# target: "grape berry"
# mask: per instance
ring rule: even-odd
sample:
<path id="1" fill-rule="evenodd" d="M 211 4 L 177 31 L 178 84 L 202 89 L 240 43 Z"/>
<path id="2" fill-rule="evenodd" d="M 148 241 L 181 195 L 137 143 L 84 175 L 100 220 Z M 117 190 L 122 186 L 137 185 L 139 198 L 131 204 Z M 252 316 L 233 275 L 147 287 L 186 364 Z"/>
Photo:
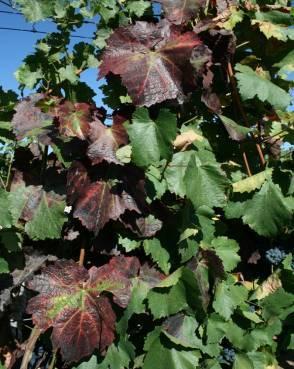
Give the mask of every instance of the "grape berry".
<path id="1" fill-rule="evenodd" d="M 276 247 L 277 248 L 270 249 L 266 251 L 266 258 L 270 263 L 274 265 L 278 265 L 286 256 L 286 253 L 282 250 Z"/>
<path id="2" fill-rule="evenodd" d="M 228 363 L 233 363 L 235 359 L 235 351 L 234 349 L 224 348 L 221 356 L 219 356 L 218 361 L 221 363 L 230 364 Z"/>

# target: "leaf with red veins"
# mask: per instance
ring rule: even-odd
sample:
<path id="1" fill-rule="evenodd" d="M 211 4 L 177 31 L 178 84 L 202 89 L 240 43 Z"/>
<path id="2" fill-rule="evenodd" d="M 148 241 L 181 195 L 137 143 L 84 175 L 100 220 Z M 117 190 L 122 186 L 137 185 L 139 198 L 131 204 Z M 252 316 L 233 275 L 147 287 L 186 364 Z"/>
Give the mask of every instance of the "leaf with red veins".
<path id="1" fill-rule="evenodd" d="M 165 14 L 166 18 L 171 22 L 175 24 L 183 24 L 195 17 L 199 13 L 200 9 L 205 7 L 207 1 L 203 0 L 156 0 L 156 2 L 161 3 L 163 7 Z"/>
<path id="2" fill-rule="evenodd" d="M 113 341 L 115 337 L 115 325 L 116 317 L 108 297 L 101 294 L 105 291 L 111 292 L 113 296 L 113 301 L 123 307 L 127 306 L 131 292 L 131 281 L 128 268 L 131 268 L 134 276 L 138 274 L 140 265 L 138 259 L 134 257 L 113 257 L 109 263 L 99 268 L 93 267 L 88 271 L 74 262 L 66 260 L 61 260 L 43 269 L 42 273 L 29 282 L 28 287 L 40 293 L 29 301 L 26 312 L 33 315 L 34 324 L 43 331 L 53 326 L 52 341 L 54 349 L 60 349 L 64 360 L 71 362 L 78 361 L 82 358 L 91 354 L 96 348 L 103 352 Z"/>
<path id="3" fill-rule="evenodd" d="M 44 112 L 36 105 L 47 97 L 43 94 L 34 94 L 24 99 L 17 104 L 15 108 L 16 113 L 14 115 L 12 120 L 12 124 L 13 130 L 16 135 L 17 140 L 21 140 L 25 137 L 32 136 L 37 136 L 43 144 L 49 144 L 51 141 L 48 135 L 52 129 L 53 120 L 53 116 Z"/>
<path id="4" fill-rule="evenodd" d="M 95 232 L 96 235 L 110 219 L 116 220 L 127 210 L 140 212 L 133 197 L 129 194 L 119 185 L 112 186 L 109 182 L 102 181 L 90 182 L 85 173 L 85 168 L 80 164 L 79 164 L 73 168 L 73 171 L 70 170 L 68 176 L 68 184 L 67 184 L 70 203 L 74 205 L 74 209 L 73 216 L 79 219 L 84 226 L 89 230 Z M 83 184 L 82 188 L 79 186 Z"/>
<path id="5" fill-rule="evenodd" d="M 85 103 L 73 103 L 69 101 L 65 101 L 54 109 L 55 114 L 59 124 L 59 130 L 61 135 L 68 137 L 77 137 L 81 139 L 81 140 L 85 140 L 88 134 L 90 127 L 90 122 L 93 120 L 92 116 L 93 110 L 93 106 L 89 104 Z"/>
<path id="6" fill-rule="evenodd" d="M 126 87 L 135 105 L 148 107 L 154 104 L 167 100 L 178 99 L 181 103 L 183 100 L 183 83 L 185 70 L 191 66 L 189 61 L 193 48 L 202 43 L 194 32 L 186 32 L 181 35 L 180 28 L 166 21 L 162 21 L 157 24 L 153 24 L 145 22 L 137 22 L 133 25 L 118 28 L 110 37 L 102 58 L 102 63 L 100 67 L 100 78 L 105 76 L 110 73 L 116 74 L 121 76 L 122 82 Z"/>
<path id="7" fill-rule="evenodd" d="M 107 127 L 102 123 L 98 120 L 97 120 L 90 123 L 89 139 L 91 143 L 88 149 L 87 154 L 91 161 L 93 165 L 101 163 L 104 160 L 109 163 L 122 164 L 116 157 L 116 152 L 119 147 L 127 144 L 128 140 L 128 136 L 126 131 L 123 125 L 124 120 L 114 120 L 114 121 L 111 127 Z"/>

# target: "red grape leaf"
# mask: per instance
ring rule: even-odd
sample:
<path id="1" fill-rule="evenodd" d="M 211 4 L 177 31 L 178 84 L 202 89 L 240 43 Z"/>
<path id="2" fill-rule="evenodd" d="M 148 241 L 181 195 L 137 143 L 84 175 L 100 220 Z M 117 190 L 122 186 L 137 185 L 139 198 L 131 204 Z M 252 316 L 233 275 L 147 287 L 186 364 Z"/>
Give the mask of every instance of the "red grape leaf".
<path id="1" fill-rule="evenodd" d="M 90 125 L 89 137 L 91 142 L 87 154 L 91 161 L 93 165 L 101 163 L 104 160 L 108 162 L 117 164 L 122 165 L 122 163 L 117 159 L 116 154 L 117 149 L 122 145 L 127 144 L 128 140 L 128 136 L 126 131 L 123 125 L 124 120 L 120 119 L 114 119 L 113 123 L 111 127 L 107 127 L 102 123 L 98 120 L 93 121 Z"/>
<path id="2" fill-rule="evenodd" d="M 109 263 L 99 268 L 91 267 L 89 271 L 72 261 L 61 260 L 43 269 L 42 273 L 29 282 L 28 287 L 40 293 L 30 300 L 27 307 L 27 312 L 33 315 L 33 323 L 43 331 L 53 326 L 52 339 L 53 347 L 60 350 L 64 360 L 71 362 L 78 361 L 82 358 L 91 354 L 97 348 L 102 352 L 112 343 L 115 337 L 115 323 L 116 317 L 108 297 L 101 294 L 105 291 L 111 292 L 115 303 L 123 307 L 127 306 L 131 291 L 131 276 L 136 276 L 140 267 L 138 259 L 131 257 L 118 256 L 111 259 Z"/>
<path id="3" fill-rule="evenodd" d="M 47 134 L 51 132 L 53 121 L 52 115 L 44 113 L 41 110 L 36 104 L 47 97 L 43 94 L 34 94 L 24 99 L 17 104 L 15 108 L 16 112 L 13 117 L 12 122 L 13 129 L 17 139 L 20 140 L 25 137 L 32 136 L 38 136 L 40 140 L 43 144 L 49 144 L 51 141 Z"/>
<path id="4" fill-rule="evenodd" d="M 84 226 L 91 231 L 93 231 L 97 234 L 109 220 L 116 220 L 127 210 L 133 210 L 140 213 L 134 198 L 129 194 L 119 185 L 111 186 L 110 182 L 100 181 L 90 182 L 85 168 L 80 164 L 75 164 L 69 172 L 68 179 L 68 198 L 70 203 L 74 204 L 74 211 L 73 216 L 79 219 Z"/>
<path id="5" fill-rule="evenodd" d="M 162 3 L 166 18 L 171 22 L 175 24 L 181 24 L 185 23 L 191 19 L 196 16 L 200 9 L 201 8 L 205 7 L 207 1 L 203 0 L 156 0 L 157 3 Z"/>
<path id="6" fill-rule="evenodd" d="M 153 24 L 145 22 L 137 22 L 133 25 L 118 28 L 109 38 L 106 48 L 103 54 L 102 61 L 100 68 L 100 78 L 106 76 L 109 72 L 120 75 L 123 83 L 126 87 L 135 105 L 142 106 L 148 106 L 170 99 L 178 99 L 181 103 L 183 99 L 183 84 L 184 76 L 183 71 L 191 66 L 189 61 L 193 48 L 202 43 L 194 32 L 188 32 L 181 34 L 180 28 L 166 21 L 162 21 L 157 24 Z"/>
<path id="7" fill-rule="evenodd" d="M 94 119 L 92 118 L 93 106 L 86 103 L 73 103 L 69 101 L 64 101 L 63 103 L 56 107 L 54 111 L 59 123 L 59 128 L 60 134 L 69 137 L 77 137 L 83 140 L 85 140 L 88 134 L 90 127 L 90 122 Z"/>

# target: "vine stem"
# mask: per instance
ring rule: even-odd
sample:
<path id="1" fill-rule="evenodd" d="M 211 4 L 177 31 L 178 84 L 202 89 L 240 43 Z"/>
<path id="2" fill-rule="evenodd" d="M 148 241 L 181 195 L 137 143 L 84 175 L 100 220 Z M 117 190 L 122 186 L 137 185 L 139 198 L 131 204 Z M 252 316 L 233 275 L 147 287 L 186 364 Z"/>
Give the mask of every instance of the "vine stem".
<path id="1" fill-rule="evenodd" d="M 13 152 L 10 159 L 8 170 L 6 181 L 5 188 L 7 190 L 9 186 L 11 173 L 12 167 L 13 162 L 15 153 L 16 145 L 16 141 L 13 148 Z"/>
<path id="2" fill-rule="evenodd" d="M 229 60 L 227 67 L 227 71 L 231 84 L 234 96 L 239 110 L 244 122 L 247 127 L 250 127 L 250 125 L 246 114 L 243 108 L 238 91 L 237 89 L 235 77 L 232 66 L 230 61 Z M 255 144 L 259 157 L 262 167 L 264 167 L 266 163 L 262 150 L 262 149 L 259 143 L 255 143 Z"/>
<path id="3" fill-rule="evenodd" d="M 78 261 L 79 266 L 83 266 L 85 257 L 85 248 L 83 247 L 82 246 L 80 250 L 79 263 Z"/>
<path id="4" fill-rule="evenodd" d="M 39 329 L 36 327 L 34 327 L 27 342 L 24 355 L 22 361 L 20 369 L 27 369 L 29 363 L 31 359 L 34 348 L 37 341 L 41 333 L 40 329 Z"/>

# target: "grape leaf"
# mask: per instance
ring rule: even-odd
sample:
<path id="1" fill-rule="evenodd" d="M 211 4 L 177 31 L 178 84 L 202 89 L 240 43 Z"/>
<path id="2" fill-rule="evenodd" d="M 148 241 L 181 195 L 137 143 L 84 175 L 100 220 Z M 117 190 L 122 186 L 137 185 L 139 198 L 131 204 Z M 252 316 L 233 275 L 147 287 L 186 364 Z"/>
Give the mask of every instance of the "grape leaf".
<path id="1" fill-rule="evenodd" d="M 154 369 L 154 363 L 157 363 L 156 367 L 159 369 L 163 369 L 167 368 L 174 369 L 195 369 L 197 366 L 200 354 L 198 350 L 179 350 L 179 347 L 173 347 L 165 346 L 160 337 L 160 336 L 153 340 L 149 348 L 144 361 L 143 369 Z"/>
<path id="2" fill-rule="evenodd" d="M 174 154 L 172 160 L 169 164 L 165 172 L 165 176 L 170 192 L 174 193 L 182 197 L 187 196 L 192 202 L 195 207 L 199 207 L 205 205 L 209 207 L 223 207 L 226 203 L 226 190 L 228 187 L 229 183 L 218 166 L 216 162 L 210 162 L 207 151 L 200 157 L 200 152 L 197 153 L 191 150 Z"/>
<path id="3" fill-rule="evenodd" d="M 12 122 L 13 130 L 16 135 L 16 137 L 19 141 L 25 137 L 34 136 L 38 136 L 42 143 L 46 144 L 50 143 L 50 138 L 49 140 L 48 134 L 51 130 L 50 126 L 52 126 L 53 118 L 50 114 L 44 113 L 41 110 L 36 104 L 45 98 L 45 94 L 36 94 L 28 97 L 24 99 L 17 104 L 15 108 L 16 112 L 13 117 Z"/>
<path id="4" fill-rule="evenodd" d="M 90 128 L 90 123 L 93 119 L 92 118 L 92 114 L 93 106 L 89 104 L 85 103 L 73 103 L 70 101 L 64 101 L 63 103 L 57 106 L 55 110 L 55 114 L 58 119 L 59 127 L 60 134 L 69 137 L 77 137 L 83 140 L 85 140 L 88 135 Z"/>
<path id="5" fill-rule="evenodd" d="M 65 201 L 64 196 L 59 195 L 52 191 L 48 192 L 44 190 L 42 186 L 26 186 L 21 182 L 13 183 L 12 190 L 9 195 L 10 199 L 10 207 L 15 224 L 19 220 L 25 221 L 25 231 L 31 239 L 36 239 L 43 240 L 47 238 L 51 239 L 60 238 L 62 227 L 67 218 L 65 214 L 64 215 Z"/>
<path id="6" fill-rule="evenodd" d="M 195 332 L 198 326 L 197 320 L 193 317 L 184 315 L 185 314 L 180 313 L 166 319 L 163 325 L 163 333 L 174 343 L 183 347 L 190 348 L 198 348 L 199 339 L 196 336 Z"/>
<path id="7" fill-rule="evenodd" d="M 200 40 L 194 32 L 188 32 L 181 34 L 179 28 L 164 21 L 162 21 L 157 24 L 142 22 L 137 22 L 133 25 L 118 28 L 109 38 L 107 42 L 107 46 L 103 54 L 99 74 L 100 78 L 105 76 L 111 72 L 120 75 L 123 83 L 126 87 L 135 105 L 148 107 L 154 104 L 159 103 L 165 100 L 178 99 L 181 103 L 183 100 L 183 90 L 182 85 L 184 76 L 182 71 L 190 67 L 189 59 L 192 51 L 195 46 L 201 44 Z"/>
<path id="8" fill-rule="evenodd" d="M 290 106 L 291 99 L 290 95 L 284 90 L 276 85 L 266 78 L 261 74 L 257 74 L 254 70 L 249 67 L 245 65 L 237 64 L 235 68 L 238 72 L 236 73 L 236 77 L 238 81 L 238 87 L 240 91 L 241 95 L 244 100 L 252 99 L 256 96 L 262 101 L 267 101 L 274 107 L 278 109 L 285 109 L 289 104 Z"/>
<path id="9" fill-rule="evenodd" d="M 213 307 L 217 313 L 218 313 L 227 320 L 229 320 L 237 306 L 243 304 L 248 295 L 248 292 L 244 286 L 229 285 L 226 280 L 218 284 L 216 288 L 215 297 L 213 304 Z"/>
<path id="10" fill-rule="evenodd" d="M 43 269 L 42 273 L 29 282 L 28 287 L 40 293 L 30 300 L 27 307 L 27 313 L 32 314 L 34 324 L 43 331 L 53 326 L 52 339 L 54 349 L 60 348 L 63 359 L 70 362 L 79 360 L 83 357 L 91 354 L 96 347 L 102 352 L 112 343 L 115 337 L 115 322 L 116 318 L 109 297 L 102 295 L 104 291 L 111 292 L 115 303 L 122 307 L 126 307 L 130 297 L 131 282 L 129 278 L 129 269 L 134 275 L 138 274 L 139 264 L 137 258 L 120 256 L 111 259 L 109 263 L 98 268 L 94 266 L 87 270 L 83 267 L 79 266 L 74 261 L 61 260 Z"/>
<path id="11" fill-rule="evenodd" d="M 132 196 L 127 193 L 120 185 L 111 186 L 110 182 L 100 181 L 91 182 L 88 176 L 86 168 L 80 163 L 75 163 L 70 170 L 68 174 L 68 181 L 67 185 L 68 191 L 68 199 L 70 203 L 74 205 L 74 209 L 73 216 L 79 219 L 84 226 L 97 234 L 110 219 L 116 220 L 127 210 L 133 210 L 140 213 L 136 203 Z"/>
<path id="12" fill-rule="evenodd" d="M 13 222 L 11 212 L 9 211 L 10 203 L 9 196 L 9 192 L 5 191 L 4 189 L 0 188 L 0 200 L 1 204 L 0 219 L 0 229 L 5 228 L 10 228 Z"/>
<path id="13" fill-rule="evenodd" d="M 8 264 L 6 260 L 0 257 L 0 274 L 3 273 L 9 273 L 9 268 Z"/>
<path id="14" fill-rule="evenodd" d="M 104 160 L 110 163 L 112 162 L 119 165 L 123 164 L 117 159 L 116 152 L 119 147 L 127 144 L 128 140 L 127 134 L 123 125 L 124 119 L 115 118 L 111 127 L 107 127 L 98 120 L 96 120 L 90 123 L 90 127 L 89 136 L 91 143 L 88 149 L 87 154 L 91 161 L 93 165 L 98 164 Z"/>
<path id="15" fill-rule="evenodd" d="M 175 24 L 181 24 L 185 23 L 189 20 L 196 16 L 200 9 L 201 8 L 205 7 L 206 3 L 205 0 L 156 0 L 156 2 L 161 3 L 163 7 L 166 17 L 169 21 Z"/>
<path id="16" fill-rule="evenodd" d="M 228 219 L 242 217 L 243 222 L 248 225 L 260 235 L 267 237 L 272 237 L 278 234 L 282 228 L 290 223 L 293 213 L 290 206 L 291 205 L 283 195 L 279 186 L 270 180 L 268 180 L 263 184 L 261 188 L 251 199 L 244 202 L 231 202 L 226 209 L 226 215 Z"/>
<path id="17" fill-rule="evenodd" d="M 166 110 L 161 110 L 155 123 L 149 116 L 148 110 L 144 108 L 140 108 L 135 111 L 132 121 L 132 124 L 126 124 L 126 128 L 129 135 L 132 146 L 132 157 L 136 165 L 144 167 L 157 162 L 162 158 L 168 159 L 172 152 L 172 143 L 176 136 L 176 117 L 171 113 Z"/>
<path id="18" fill-rule="evenodd" d="M 156 262 L 161 270 L 165 273 L 167 274 L 169 272 L 170 266 L 170 261 L 169 263 L 170 256 L 168 252 L 165 248 L 162 247 L 160 240 L 154 238 L 152 239 L 148 239 L 144 240 L 143 245 L 145 252 L 147 255 L 151 255 L 152 260 Z"/>
<path id="19" fill-rule="evenodd" d="M 232 184 L 233 190 L 235 192 L 243 193 L 246 192 L 250 192 L 260 188 L 265 181 L 266 179 L 270 177 L 272 173 L 272 170 L 273 169 L 269 168 L 265 170 L 254 175 L 241 180 Z"/>
<path id="20" fill-rule="evenodd" d="M 216 238 L 212 240 L 211 245 L 215 251 L 216 253 L 221 259 L 223 263 L 225 271 L 230 271 L 234 269 L 240 261 L 241 259 L 239 255 L 238 254 L 239 248 L 238 244 L 235 240 L 229 239 L 226 237 L 222 236 Z"/>
<path id="21" fill-rule="evenodd" d="M 242 126 L 236 123 L 236 122 L 229 118 L 222 115 L 219 115 L 219 116 L 227 131 L 231 139 L 237 141 L 241 141 L 245 139 L 250 131 L 251 131 L 249 128 Z"/>

